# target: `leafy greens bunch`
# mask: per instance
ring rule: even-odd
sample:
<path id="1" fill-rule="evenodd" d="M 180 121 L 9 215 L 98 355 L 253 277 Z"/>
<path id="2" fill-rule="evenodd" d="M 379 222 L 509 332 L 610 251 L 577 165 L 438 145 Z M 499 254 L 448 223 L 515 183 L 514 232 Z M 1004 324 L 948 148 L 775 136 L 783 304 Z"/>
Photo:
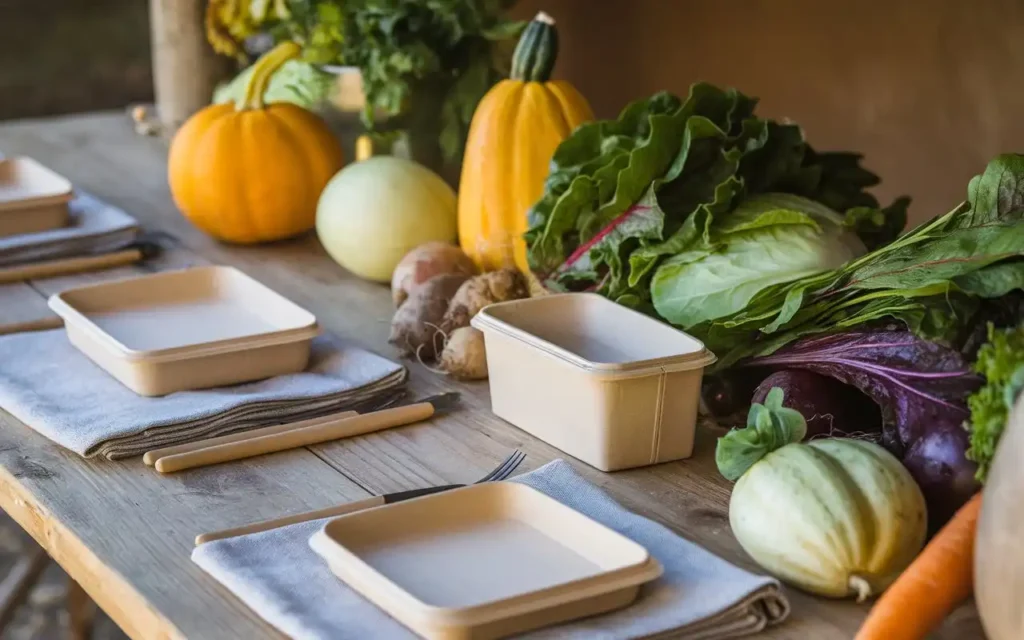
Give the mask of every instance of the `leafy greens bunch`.
<path id="1" fill-rule="evenodd" d="M 756 101 L 734 90 L 696 83 L 685 100 L 666 92 L 629 104 L 616 120 L 584 124 L 559 146 L 553 158 L 543 197 L 530 211 L 527 238 L 531 270 L 552 290 L 595 290 L 623 304 L 648 311 L 684 328 L 740 312 L 763 289 L 831 269 L 893 239 L 905 225 L 907 198 L 883 209 L 865 189 L 879 182 L 877 177 L 860 166 L 857 154 L 817 152 L 808 145 L 799 126 L 755 116 Z"/>
<path id="2" fill-rule="evenodd" d="M 374 116 L 381 114 L 388 118 L 387 131 L 416 129 L 427 136 L 446 161 L 459 159 L 475 107 L 491 86 L 508 75 L 512 49 L 524 23 L 505 19 L 502 14 L 514 0 L 210 0 L 206 18 L 207 37 L 218 52 L 244 59 L 243 40 L 265 30 L 278 39 L 292 39 L 303 45 L 304 70 L 292 61 L 286 99 L 301 104 L 314 104 L 325 97 L 332 77 L 318 69 L 323 65 L 354 66 L 360 68 L 367 103 L 362 117 L 367 127 L 381 129 Z"/>
<path id="3" fill-rule="evenodd" d="M 956 345 L 965 332 L 973 329 L 983 308 L 1011 303 L 1016 299 L 1010 292 L 1024 288 L 1024 170 L 1024 155 L 1007 154 L 996 157 L 969 185 L 967 201 L 948 213 L 918 227 L 891 243 L 833 270 L 760 290 L 742 311 L 690 328 L 720 355 L 719 370 L 747 357 L 766 355 L 801 337 L 895 323 L 926 339 Z"/>
<path id="4" fill-rule="evenodd" d="M 406 127 L 433 128 L 445 160 L 459 158 L 476 104 L 492 86 L 507 75 L 514 41 L 524 24 L 504 19 L 503 14 L 511 0 L 288 0 L 290 19 L 284 22 L 289 36 L 304 44 L 304 59 L 315 64 L 340 64 L 360 67 L 366 99 L 364 122 L 373 127 L 375 113 L 402 117 L 388 125 L 390 129 Z"/>

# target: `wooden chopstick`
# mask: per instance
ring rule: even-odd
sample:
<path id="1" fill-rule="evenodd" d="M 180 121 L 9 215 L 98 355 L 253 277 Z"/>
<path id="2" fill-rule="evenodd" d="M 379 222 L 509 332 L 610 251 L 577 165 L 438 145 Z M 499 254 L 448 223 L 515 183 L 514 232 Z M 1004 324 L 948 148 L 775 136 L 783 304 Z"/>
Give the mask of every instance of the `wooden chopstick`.
<path id="1" fill-rule="evenodd" d="M 63 318 L 54 315 L 35 320 L 13 323 L 4 325 L 0 325 L 0 335 L 22 332 L 39 331 L 59 328 L 63 326 Z"/>
<path id="2" fill-rule="evenodd" d="M 195 544 L 198 545 L 216 540 L 266 531 L 288 525 L 330 517 L 335 517 L 373 507 L 380 506 L 386 503 L 386 497 L 381 495 L 322 509 L 278 518 L 213 532 L 198 535 L 195 540 Z"/>
<path id="3" fill-rule="evenodd" d="M 140 261 L 144 256 L 143 250 L 138 247 L 131 248 L 100 255 L 76 257 L 50 260 L 22 265 L 0 268 L 0 284 L 64 275 L 80 273 L 127 265 Z"/>
<path id="4" fill-rule="evenodd" d="M 269 435 L 235 441 L 173 455 L 158 458 L 154 465 L 158 472 L 167 473 L 267 454 L 382 430 L 428 419 L 434 414 L 434 405 L 428 402 L 423 402 L 321 423 L 308 427 L 288 430 Z"/>
<path id="5" fill-rule="evenodd" d="M 143 457 L 144 464 L 152 467 L 159 458 L 182 454 L 219 445 L 234 443 L 265 436 L 273 435 L 296 429 L 305 428 L 319 424 L 340 420 L 358 415 L 357 411 L 345 411 L 320 417 L 245 431 L 209 438 L 188 443 L 160 448 L 146 452 Z"/>

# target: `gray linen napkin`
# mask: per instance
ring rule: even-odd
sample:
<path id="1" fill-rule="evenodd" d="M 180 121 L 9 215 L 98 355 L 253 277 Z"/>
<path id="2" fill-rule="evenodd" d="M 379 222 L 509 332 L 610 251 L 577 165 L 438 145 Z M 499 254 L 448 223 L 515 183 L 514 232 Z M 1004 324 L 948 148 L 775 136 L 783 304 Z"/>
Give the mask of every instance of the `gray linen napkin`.
<path id="1" fill-rule="evenodd" d="M 623 508 L 600 489 L 583 479 L 566 461 L 557 460 L 514 480 L 535 488 L 643 545 L 665 568 L 663 576 L 642 589 L 638 602 L 622 610 L 527 634 L 532 639 L 617 640 L 635 638 L 662 637 L 709 640 L 752 634 L 783 620 L 789 614 L 789 604 L 777 581 L 772 578 L 751 574 L 680 537 L 663 526 Z M 295 639 L 403 639 L 417 636 L 337 579 L 308 545 L 309 538 L 327 522 L 320 520 L 208 543 L 194 549 L 191 559 L 273 626 Z"/>
<path id="2" fill-rule="evenodd" d="M 30 427 L 60 445 L 88 458 L 99 454 L 111 459 L 140 455 L 154 448 L 247 429 L 306 419 L 346 409 L 396 390 L 404 383 L 407 371 L 400 365 L 326 335 L 314 340 L 309 367 L 304 372 L 238 385 L 204 390 L 179 392 L 160 397 L 141 397 L 122 385 L 71 345 L 62 329 L 0 336 L 0 406 Z"/>
<path id="3" fill-rule="evenodd" d="M 81 191 L 77 191 L 70 205 L 70 223 L 66 227 L 33 233 L 0 237 L 0 266 L 26 262 L 114 251 L 134 242 L 140 231 L 138 223 L 124 211 Z"/>

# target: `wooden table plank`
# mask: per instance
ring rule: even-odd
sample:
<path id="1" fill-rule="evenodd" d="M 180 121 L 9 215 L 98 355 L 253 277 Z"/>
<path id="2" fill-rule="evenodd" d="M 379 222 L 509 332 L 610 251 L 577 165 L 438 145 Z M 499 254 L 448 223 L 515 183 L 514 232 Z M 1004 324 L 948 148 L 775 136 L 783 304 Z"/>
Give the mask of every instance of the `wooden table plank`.
<path id="1" fill-rule="evenodd" d="M 207 261 L 235 265 L 315 313 L 323 326 L 385 356 L 396 356 L 385 344 L 392 308 L 385 288 L 352 278 L 327 258 L 315 238 L 307 237 L 260 247 L 229 247 L 204 236 L 183 219 L 171 203 L 166 184 L 165 148 L 156 140 L 135 136 L 121 114 L 93 115 L 0 125 L 0 150 L 31 155 L 70 177 L 76 184 L 135 214 L 148 227 L 170 232 L 182 245 L 144 270 Z M 353 480 L 339 493 L 361 493 L 360 487 L 376 493 L 450 482 L 465 482 L 487 471 L 514 446 L 529 454 L 526 469 L 565 455 L 490 414 L 486 383 L 460 384 L 411 364 L 411 388 L 417 395 L 458 388 L 464 395 L 465 409 L 432 422 L 312 448 L 315 455 L 343 474 L 317 475 L 295 491 L 311 491 L 304 499 L 320 502 L 316 486 L 332 477 Z M 694 457 L 690 460 L 606 475 L 577 462 L 574 466 L 628 507 L 658 521 L 741 566 L 757 570 L 732 537 L 726 517 L 730 484 L 718 475 L 713 462 L 714 440 L 721 430 L 700 428 Z M 789 590 L 794 607 L 792 620 L 760 636 L 769 638 L 849 639 L 867 610 L 852 603 L 827 601 Z M 251 615 L 227 597 L 213 597 L 203 612 L 212 618 L 207 629 L 182 618 L 185 604 L 153 580 L 128 571 L 124 580 L 157 612 L 187 634 L 210 638 L 209 628 L 226 629 L 241 619 L 252 625 Z M 153 487 L 139 489 L 153 501 L 147 513 L 168 537 L 180 536 L 178 517 L 204 507 L 203 500 L 173 507 L 173 515 L 159 516 L 171 500 L 158 492 L 167 483 L 150 477 Z M 108 463 L 88 463 L 69 456 L 62 463 L 109 492 L 135 477 L 137 463 L 116 464 L 113 478 Z M 238 505 L 233 513 L 207 517 L 209 521 L 238 517 L 251 508 L 269 516 L 296 511 L 284 504 L 293 489 L 277 485 L 278 499 L 236 495 Z M 975 610 L 969 603 L 955 613 L 936 637 L 944 639 L 982 637 Z M 63 522 L 76 521 L 66 501 L 73 501 L 79 489 L 47 490 L 28 484 L 29 500 L 39 497 L 55 506 L 52 517 Z M 286 464 L 278 455 L 251 461 L 262 469 L 316 468 L 299 452 Z M 109 551 L 96 529 L 78 529 L 77 536 L 85 547 Z M 197 472 L 208 478 L 233 477 L 233 464 Z M 124 553 L 137 559 L 149 550 L 139 542 L 122 541 Z M 176 579 L 211 582 L 188 569 L 174 568 Z M 186 562 L 185 550 L 170 543 L 153 543 L 166 550 L 176 550 L 178 563 Z M 51 455 L 66 455 L 41 441 L 36 446 Z M 143 518 L 136 510 L 123 508 L 119 518 Z M 72 575 L 98 573 L 96 567 L 76 567 Z M 16 441 L 39 439 L 21 432 L 10 437 Z M 34 284 L 44 291 L 62 285 L 52 282 Z M 0 456 L 0 473 L 14 463 Z M 206 594 L 218 592 L 206 584 Z"/>
<path id="2" fill-rule="evenodd" d="M 16 327 L 22 327 L 37 321 L 53 318 L 55 314 L 49 309 L 44 298 L 27 283 L 17 282 L 0 284 L 0 334 L 15 330 Z"/>

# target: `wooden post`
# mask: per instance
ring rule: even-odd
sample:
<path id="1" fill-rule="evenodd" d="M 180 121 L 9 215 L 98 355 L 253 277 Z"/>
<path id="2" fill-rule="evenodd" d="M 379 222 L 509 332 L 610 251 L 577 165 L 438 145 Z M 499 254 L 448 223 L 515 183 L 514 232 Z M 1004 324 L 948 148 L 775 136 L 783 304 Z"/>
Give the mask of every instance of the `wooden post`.
<path id="1" fill-rule="evenodd" d="M 90 597 L 78 583 L 69 577 L 67 581 L 67 600 L 66 607 L 69 618 L 69 629 L 68 636 L 69 640 L 87 640 L 91 638 L 97 611 L 97 607 Z"/>
<path id="2" fill-rule="evenodd" d="M 152 59 L 157 114 L 166 132 L 172 132 L 197 110 L 210 103 L 213 91 L 224 67 L 225 60 L 219 60 L 206 40 L 204 29 L 204 16 L 206 0 L 150 0 L 150 12 Z"/>

